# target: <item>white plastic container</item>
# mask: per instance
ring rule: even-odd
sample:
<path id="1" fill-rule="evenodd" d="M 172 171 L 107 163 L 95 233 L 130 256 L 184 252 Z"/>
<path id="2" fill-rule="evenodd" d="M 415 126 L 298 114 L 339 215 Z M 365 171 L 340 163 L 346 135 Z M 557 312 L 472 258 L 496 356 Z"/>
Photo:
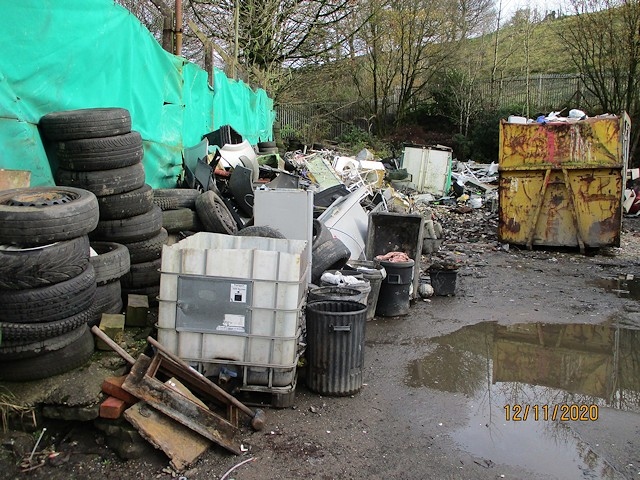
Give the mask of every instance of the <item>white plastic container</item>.
<path id="1" fill-rule="evenodd" d="M 407 146 L 404 150 L 402 162 L 402 167 L 406 169 L 410 176 L 411 180 L 410 185 L 421 193 L 429 193 L 437 197 L 443 196 L 448 192 L 451 182 L 452 150 L 447 147 L 413 147 Z"/>
<path id="2" fill-rule="evenodd" d="M 518 116 L 512 115 L 508 117 L 508 121 L 509 123 L 522 124 L 527 124 L 527 118 L 522 116 Z"/>
<path id="3" fill-rule="evenodd" d="M 250 162 L 255 161 L 257 156 L 254 149 L 248 141 L 244 140 L 242 143 L 236 144 L 225 144 L 219 151 L 224 167 L 234 167 L 238 165 L 242 165 L 245 166 L 240 159 L 241 155 L 248 158 Z"/>
<path id="4" fill-rule="evenodd" d="M 308 245 L 306 241 L 253 237 L 246 237 L 200 232 L 173 245 L 163 247 L 160 285 L 158 327 L 158 340 L 174 354 L 206 371 L 222 366 L 227 366 L 241 374 L 245 383 L 249 380 L 275 386 L 283 386 L 293 383 L 295 377 L 302 318 L 301 312 L 307 287 Z"/>

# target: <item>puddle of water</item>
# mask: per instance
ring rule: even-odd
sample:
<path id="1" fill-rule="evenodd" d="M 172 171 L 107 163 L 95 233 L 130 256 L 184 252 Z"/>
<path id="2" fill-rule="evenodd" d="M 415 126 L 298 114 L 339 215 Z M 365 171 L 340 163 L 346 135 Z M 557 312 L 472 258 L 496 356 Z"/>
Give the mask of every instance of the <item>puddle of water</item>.
<path id="1" fill-rule="evenodd" d="M 630 298 L 636 300 L 640 300 L 640 277 L 636 277 L 633 275 L 626 275 L 622 274 L 615 278 L 602 278 L 594 280 L 592 284 L 607 291 L 614 293 L 619 297 Z"/>
<path id="2" fill-rule="evenodd" d="M 494 462 L 523 467 L 530 471 L 565 479 L 615 479 L 624 477 L 573 433 L 570 424 L 576 420 L 594 421 L 601 407 L 606 407 L 640 413 L 640 331 L 604 325 L 566 324 L 519 324 L 503 326 L 492 321 L 466 327 L 446 336 L 433 339 L 437 348 L 428 356 L 410 363 L 406 383 L 412 387 L 428 387 L 448 392 L 463 393 L 469 398 L 469 424 L 451 434 L 454 440 L 472 454 Z M 521 405 L 524 409 L 520 412 L 515 405 Z M 527 405 L 527 420 L 523 419 Z"/>

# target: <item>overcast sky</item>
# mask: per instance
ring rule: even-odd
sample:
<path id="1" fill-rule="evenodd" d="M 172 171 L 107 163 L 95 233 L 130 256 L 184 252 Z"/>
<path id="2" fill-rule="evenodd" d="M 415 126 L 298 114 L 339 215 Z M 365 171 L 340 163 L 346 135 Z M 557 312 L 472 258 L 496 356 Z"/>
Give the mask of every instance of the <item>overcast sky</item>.
<path id="1" fill-rule="evenodd" d="M 525 8 L 528 6 L 539 10 L 543 15 L 548 10 L 558 10 L 559 8 L 560 0 L 502 0 L 503 17 L 508 20 L 518 8 Z M 496 0 L 496 9 L 500 1 L 501 0 Z"/>

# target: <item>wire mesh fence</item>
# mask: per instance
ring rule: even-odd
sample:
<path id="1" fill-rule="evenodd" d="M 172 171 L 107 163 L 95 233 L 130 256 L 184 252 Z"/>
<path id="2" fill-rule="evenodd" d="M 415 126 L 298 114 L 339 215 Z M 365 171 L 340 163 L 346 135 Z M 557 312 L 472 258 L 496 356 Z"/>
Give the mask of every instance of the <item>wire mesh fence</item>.
<path id="1" fill-rule="evenodd" d="M 512 108 L 515 114 L 525 114 L 528 106 L 529 115 L 533 115 L 537 112 L 543 113 L 574 108 L 586 109 L 598 103 L 585 86 L 584 79 L 578 74 L 537 74 L 527 77 L 518 77 L 480 82 L 471 90 L 477 98 L 472 99 L 472 103 L 478 103 L 487 108 Z M 323 138 L 336 138 L 356 127 L 366 131 L 371 131 L 371 116 L 366 116 L 371 107 L 364 102 L 353 102 L 348 104 L 326 103 L 297 103 L 281 104 L 276 108 L 277 118 L 281 125 L 283 138 L 295 137 L 311 141 Z M 389 99 L 389 104 L 395 99 Z"/>

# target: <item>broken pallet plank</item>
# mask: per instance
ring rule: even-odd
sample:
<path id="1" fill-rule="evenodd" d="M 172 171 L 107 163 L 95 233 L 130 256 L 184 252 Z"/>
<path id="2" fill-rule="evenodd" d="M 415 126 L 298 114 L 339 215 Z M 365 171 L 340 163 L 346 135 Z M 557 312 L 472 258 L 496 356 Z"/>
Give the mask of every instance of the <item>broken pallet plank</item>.
<path id="1" fill-rule="evenodd" d="M 197 460 L 209 447 L 211 442 L 182 424 L 153 408 L 145 402 L 139 402 L 124 412 L 124 416 L 139 432 L 148 442 L 165 453 L 170 460 L 172 466 L 176 471 L 181 471 Z"/>
<path id="2" fill-rule="evenodd" d="M 146 375 L 147 370 L 152 362 L 150 358 L 144 355 L 140 355 L 123 384 L 123 389 L 139 398 L 166 415 L 205 437 L 236 454 L 241 454 L 238 443 L 235 438 L 239 430 L 226 420 L 214 413 L 201 407 L 187 397 L 167 386 L 157 379 Z"/>

